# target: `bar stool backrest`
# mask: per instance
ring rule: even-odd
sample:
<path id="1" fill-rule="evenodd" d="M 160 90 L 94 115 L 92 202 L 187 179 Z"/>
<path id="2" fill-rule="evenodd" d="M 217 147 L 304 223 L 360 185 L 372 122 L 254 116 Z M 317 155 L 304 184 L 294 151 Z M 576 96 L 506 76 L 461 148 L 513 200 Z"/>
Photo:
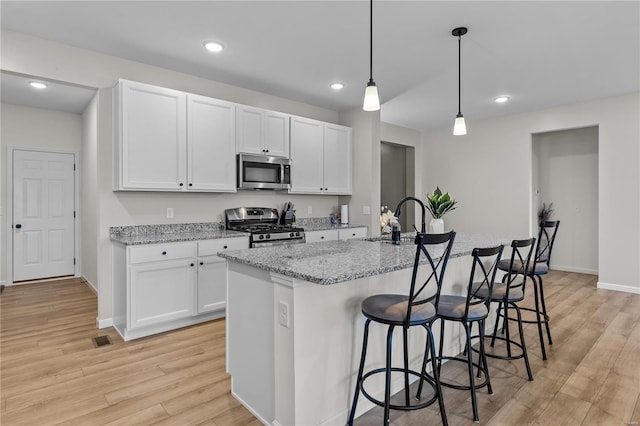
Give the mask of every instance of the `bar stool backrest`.
<path id="1" fill-rule="evenodd" d="M 548 267 L 549 265 L 551 257 L 551 253 L 557 232 L 559 227 L 560 221 L 542 221 L 539 226 L 538 245 L 536 253 L 535 263 L 545 263 Z"/>
<path id="2" fill-rule="evenodd" d="M 435 298 L 435 308 L 437 308 L 447 264 L 456 234 L 453 230 L 447 233 L 437 234 L 417 233 L 415 238 L 416 250 L 409 296 L 409 303 L 405 320 L 405 327 L 409 326 L 411 315 L 412 306 L 430 302 Z M 436 294 L 427 298 L 420 298 L 420 293 L 431 283 L 436 284 Z M 427 270 L 428 276 L 425 282 L 416 290 L 418 273 L 421 266 Z M 444 251 L 439 250 L 444 244 Z"/>
<path id="3" fill-rule="evenodd" d="M 467 292 L 467 299 L 463 319 L 467 319 L 470 306 L 484 303 L 489 310 L 491 300 L 491 296 L 496 274 L 498 269 L 497 267 L 505 245 L 499 245 L 499 246 L 487 248 L 474 248 L 472 252 L 472 265 Z M 478 281 L 478 275 L 482 281 Z"/>
<path id="4" fill-rule="evenodd" d="M 512 250 L 508 272 L 504 281 L 507 285 L 505 297 L 509 301 L 509 292 L 517 290 L 521 288 L 523 297 L 524 297 L 526 277 L 527 275 L 526 271 L 530 271 L 533 267 L 531 264 L 536 238 L 529 238 L 531 239 L 517 240 L 513 240 L 511 244 Z"/>

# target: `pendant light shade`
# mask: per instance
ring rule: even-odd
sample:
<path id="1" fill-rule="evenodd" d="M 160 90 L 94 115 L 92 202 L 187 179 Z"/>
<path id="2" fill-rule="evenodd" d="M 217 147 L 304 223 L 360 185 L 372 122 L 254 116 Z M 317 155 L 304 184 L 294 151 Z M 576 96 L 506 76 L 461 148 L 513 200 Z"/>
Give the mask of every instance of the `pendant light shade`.
<path id="1" fill-rule="evenodd" d="M 376 111 L 380 109 L 380 105 L 377 87 L 373 79 L 372 75 L 373 61 L 372 57 L 373 53 L 373 0 L 370 0 L 370 78 L 365 90 L 365 93 L 363 105 L 363 111 Z"/>
<path id="2" fill-rule="evenodd" d="M 466 135 L 467 132 L 464 118 L 461 112 L 461 37 L 469 31 L 466 27 L 459 27 L 452 30 L 452 35 L 458 38 L 458 112 L 454 124 L 453 135 Z"/>

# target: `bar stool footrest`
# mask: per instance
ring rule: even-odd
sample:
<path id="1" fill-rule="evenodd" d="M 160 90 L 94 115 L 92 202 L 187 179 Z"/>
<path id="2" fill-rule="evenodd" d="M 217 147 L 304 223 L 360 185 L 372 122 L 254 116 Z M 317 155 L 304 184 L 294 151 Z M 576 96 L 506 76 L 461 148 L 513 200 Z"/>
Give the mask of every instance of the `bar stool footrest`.
<path id="1" fill-rule="evenodd" d="M 406 370 L 404 368 L 396 367 L 392 367 L 390 372 L 398 372 L 403 374 L 407 371 L 411 375 L 421 378 L 433 389 L 433 397 L 418 404 L 412 405 L 404 405 L 390 404 L 388 408 L 395 410 L 410 411 L 425 408 L 438 401 L 436 387 L 434 379 L 427 374 L 421 374 L 413 370 Z M 379 368 L 368 372 L 363 375 L 360 385 L 360 390 L 365 397 L 371 402 L 381 407 L 385 406 L 384 402 L 376 399 L 366 392 L 364 385 L 366 379 L 376 374 L 385 373 L 387 372 L 386 368 Z M 413 397 L 415 400 L 415 395 Z"/>
<path id="2" fill-rule="evenodd" d="M 511 339 L 509 339 L 510 344 L 518 347 L 522 351 L 517 355 L 511 355 L 513 356 L 493 354 L 488 352 L 484 352 L 486 356 L 496 359 L 509 360 L 515 360 L 520 359 L 524 357 L 524 352 L 521 344 Z M 497 336 L 494 339 L 506 342 L 509 340 L 505 337 Z M 491 335 L 489 336 L 485 336 L 485 342 L 488 338 L 490 340 L 494 337 Z M 471 340 L 480 338 L 476 334 L 475 336 L 471 336 Z M 479 353 L 479 349 L 471 347 L 475 353 Z M 491 347 L 490 343 L 488 347 Z"/>
<path id="3" fill-rule="evenodd" d="M 487 386 L 487 373 L 485 367 L 479 367 L 478 363 L 474 362 L 472 364 L 476 372 L 477 372 L 478 367 L 482 373 L 482 378 L 483 380 L 478 383 L 474 381 L 475 387 L 473 388 L 478 389 Z M 439 379 L 441 385 L 450 388 L 461 390 L 471 390 L 471 386 L 467 385 L 459 385 L 447 382 L 442 379 L 441 373 Z M 467 366 L 469 361 L 465 358 L 461 358 L 453 356 L 444 356 L 442 357 L 436 357 L 436 363 L 442 360 L 453 361 L 463 362 Z M 430 375 L 426 375 L 433 381 L 433 379 Z M 474 371 L 474 375 L 476 374 Z"/>

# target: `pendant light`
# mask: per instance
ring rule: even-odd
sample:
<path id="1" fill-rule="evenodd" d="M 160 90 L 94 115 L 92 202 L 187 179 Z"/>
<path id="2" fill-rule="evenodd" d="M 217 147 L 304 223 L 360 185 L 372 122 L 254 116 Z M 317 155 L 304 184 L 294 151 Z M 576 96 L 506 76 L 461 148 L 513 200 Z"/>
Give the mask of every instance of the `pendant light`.
<path id="1" fill-rule="evenodd" d="M 376 111 L 380 109 L 380 105 L 377 88 L 372 76 L 373 60 L 372 58 L 373 54 L 373 0 L 370 0 L 370 78 L 368 83 L 366 87 L 363 105 L 363 111 Z"/>
<path id="2" fill-rule="evenodd" d="M 452 30 L 452 35 L 458 38 L 458 112 L 455 119 L 453 131 L 453 135 L 467 135 L 466 126 L 464 118 L 461 112 L 461 37 L 467 33 L 468 29 L 465 27 L 459 27 Z"/>

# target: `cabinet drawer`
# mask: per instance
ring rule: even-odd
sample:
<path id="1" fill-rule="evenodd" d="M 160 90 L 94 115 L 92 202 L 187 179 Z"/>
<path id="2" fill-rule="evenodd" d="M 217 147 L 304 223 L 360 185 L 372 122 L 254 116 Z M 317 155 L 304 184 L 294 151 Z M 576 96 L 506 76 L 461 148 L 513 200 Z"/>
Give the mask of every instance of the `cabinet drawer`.
<path id="1" fill-rule="evenodd" d="M 198 256 L 207 256 L 216 255 L 218 252 L 226 250 L 237 250 L 249 248 L 248 237 L 239 237 L 237 238 L 233 238 L 210 240 L 202 241 L 198 242 Z"/>
<path id="2" fill-rule="evenodd" d="M 188 258 L 195 258 L 195 243 L 189 242 L 186 243 L 154 244 L 150 245 L 130 247 L 130 263 L 132 264 Z"/>
<path id="3" fill-rule="evenodd" d="M 313 231 L 305 232 L 306 241 L 307 243 L 329 241 L 333 241 L 338 240 L 338 230 L 325 230 L 323 231 Z"/>
<path id="4" fill-rule="evenodd" d="M 338 231 L 338 236 L 339 240 L 346 240 L 356 238 L 363 238 L 367 236 L 367 228 L 358 228 L 342 229 Z"/>

